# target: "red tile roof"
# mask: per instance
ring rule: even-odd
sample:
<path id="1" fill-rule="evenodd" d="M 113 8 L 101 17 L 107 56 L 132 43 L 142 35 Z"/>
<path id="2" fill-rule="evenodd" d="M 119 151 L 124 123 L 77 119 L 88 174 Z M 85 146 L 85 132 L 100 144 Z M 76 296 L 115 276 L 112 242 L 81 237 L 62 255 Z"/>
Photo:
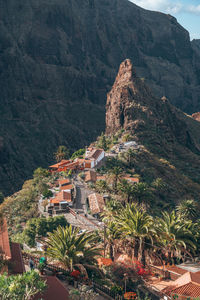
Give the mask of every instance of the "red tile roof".
<path id="1" fill-rule="evenodd" d="M 71 192 L 67 192 L 63 191 L 63 199 L 69 202 L 71 202 L 72 201 Z"/>
<path id="2" fill-rule="evenodd" d="M 46 291 L 42 294 L 38 294 L 35 296 L 34 296 L 33 300 L 38 300 L 42 298 L 42 299 L 47 300 L 69 300 L 69 293 L 65 286 L 62 283 L 56 276 L 43 276 L 44 280 L 46 280 L 47 286 L 47 287 Z"/>
<path id="3" fill-rule="evenodd" d="M 68 160 L 60 160 L 62 161 L 58 163 L 53 165 L 49 166 L 49 168 L 58 168 L 65 165 L 70 163 L 72 161 Z"/>
<path id="4" fill-rule="evenodd" d="M 122 178 L 128 181 L 130 181 L 134 183 L 139 183 L 139 178 L 135 177 L 130 177 L 126 176 L 128 177 L 124 177 Z"/>
<path id="5" fill-rule="evenodd" d="M 64 185 L 60 187 L 60 189 L 61 191 L 66 190 L 71 190 L 75 187 L 71 184 L 67 185 Z"/>
<path id="6" fill-rule="evenodd" d="M 4 218 L 2 223 L 4 224 L 0 225 L 0 249 L 3 254 L 4 254 L 6 259 L 11 259 L 11 251 L 10 247 L 8 234 L 7 225 L 6 219 Z"/>
<path id="7" fill-rule="evenodd" d="M 71 192 L 68 192 L 63 191 L 59 192 L 53 199 L 50 199 L 50 203 L 53 204 L 57 204 L 63 201 L 71 202 L 72 198 L 71 200 Z"/>
<path id="8" fill-rule="evenodd" d="M 68 179 L 61 179 L 63 180 L 59 180 L 58 182 L 61 186 L 64 185 L 70 184 L 70 180 Z"/>
<path id="9" fill-rule="evenodd" d="M 86 172 L 85 173 L 85 182 L 90 182 L 88 181 L 96 182 L 97 176 L 96 177 L 96 172 L 91 170 Z"/>
<path id="10" fill-rule="evenodd" d="M 194 283 L 191 282 L 187 284 L 182 286 L 175 289 L 173 289 L 173 291 L 169 294 L 171 295 L 173 293 L 183 296 L 195 297 L 199 297 L 200 295 L 200 285 L 198 285 Z"/>
<path id="11" fill-rule="evenodd" d="M 165 270 L 170 271 L 168 272 L 173 272 L 179 275 L 182 275 L 188 272 L 188 271 L 177 266 L 176 265 L 172 266 L 168 265 L 170 266 L 165 266 Z M 156 266 L 161 269 L 164 267 L 162 266 Z"/>
<path id="12" fill-rule="evenodd" d="M 88 197 L 90 209 L 92 213 L 93 214 L 97 214 L 103 211 L 105 206 L 105 203 L 103 198 L 100 194 L 94 193 L 88 196 Z"/>
<path id="13" fill-rule="evenodd" d="M 176 280 L 169 285 L 171 286 L 169 286 L 162 291 L 163 292 L 169 295 L 170 295 L 173 293 L 175 293 L 183 296 L 198 297 L 200 296 L 200 272 L 193 273 L 189 272 L 186 272 L 186 273 Z"/>

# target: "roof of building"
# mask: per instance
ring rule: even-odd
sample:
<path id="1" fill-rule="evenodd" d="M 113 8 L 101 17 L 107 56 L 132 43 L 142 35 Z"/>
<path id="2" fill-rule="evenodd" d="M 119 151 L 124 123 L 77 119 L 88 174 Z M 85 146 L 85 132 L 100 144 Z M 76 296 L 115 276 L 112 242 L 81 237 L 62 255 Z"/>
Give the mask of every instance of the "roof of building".
<path id="1" fill-rule="evenodd" d="M 162 292 L 166 293 L 166 294 L 170 295 L 173 293 L 175 293 L 183 296 L 198 297 L 200 296 L 200 272 L 193 273 L 189 272 L 186 272 L 186 273 L 173 282 L 172 282 L 170 286 L 166 287 Z"/>
<path id="2" fill-rule="evenodd" d="M 70 184 L 70 180 L 68 179 L 60 179 L 62 180 L 58 180 L 58 183 L 61 185 L 65 185 Z"/>
<path id="3" fill-rule="evenodd" d="M 168 265 L 170 266 L 165 266 L 165 270 L 169 271 L 170 272 L 176 273 L 178 275 L 182 275 L 188 272 L 186 271 L 188 270 L 185 270 L 176 265 Z M 156 267 L 161 269 L 164 267 L 162 266 L 158 266 Z"/>
<path id="4" fill-rule="evenodd" d="M 12 267 L 12 274 L 21 274 L 25 272 L 25 268 L 22 256 L 21 248 L 19 243 L 13 243 L 12 241 L 11 246 L 11 251 L 12 259 L 11 257 Z"/>
<path id="5" fill-rule="evenodd" d="M 91 156 L 91 157 L 95 159 L 95 160 L 99 158 L 98 157 L 105 151 L 101 149 L 95 149 Z"/>
<path id="6" fill-rule="evenodd" d="M 76 157 L 75 162 L 80 162 L 78 163 L 82 164 L 86 161 L 85 160 L 84 158 L 77 158 Z"/>
<path id="7" fill-rule="evenodd" d="M 94 193 L 88 196 L 90 209 L 92 214 L 97 214 L 103 211 L 104 209 L 105 203 L 103 198 L 100 194 Z"/>
<path id="8" fill-rule="evenodd" d="M 69 300 L 69 293 L 65 286 L 62 283 L 56 276 L 45 276 L 43 277 L 47 284 L 47 288 L 46 291 L 42 294 L 38 294 L 32 299 L 37 300 L 41 299 L 48 300 L 56 300 L 54 299 L 63 300 Z"/>
<path id="9" fill-rule="evenodd" d="M 71 200 L 71 192 L 68 192 L 63 191 L 59 192 L 53 199 L 50 199 L 50 203 L 53 204 L 58 204 L 63 201 L 71 202 L 72 198 Z"/>
<path id="10" fill-rule="evenodd" d="M 122 178 L 129 181 L 130 181 L 134 183 L 139 183 L 139 178 L 135 177 L 132 177 L 126 176 Z"/>
<path id="11" fill-rule="evenodd" d="M 74 186 L 71 184 L 67 184 L 69 185 L 64 185 L 60 187 L 60 189 L 61 191 L 66 190 L 73 190 Z"/>
<path id="12" fill-rule="evenodd" d="M 8 233 L 7 226 L 7 222 L 5 218 L 2 220 L 2 224 L 0 224 L 0 250 L 3 255 L 5 255 L 6 260 L 7 259 L 11 259 L 11 251 L 10 246 Z"/>
<path id="13" fill-rule="evenodd" d="M 170 292 L 170 296 L 172 292 L 173 293 L 183 296 L 195 297 L 199 297 L 200 295 L 200 285 L 198 285 L 194 283 L 191 282 L 187 284 L 177 288 Z"/>
<path id="14" fill-rule="evenodd" d="M 72 161 L 68 160 L 61 160 L 60 162 L 53 165 L 49 166 L 49 168 L 58 168 L 66 164 L 68 164 Z"/>
<path id="15" fill-rule="evenodd" d="M 70 202 L 72 201 L 71 192 L 67 192 L 63 191 L 63 200 L 67 200 L 65 201 Z"/>
<path id="16" fill-rule="evenodd" d="M 184 270 L 189 272 L 193 272 L 195 273 L 199 271 L 200 271 L 200 262 L 194 262 L 188 261 L 183 263 L 179 265 L 176 266 Z"/>
<path id="17" fill-rule="evenodd" d="M 103 149 L 89 148 L 88 147 L 86 154 L 87 152 L 87 154 L 86 158 L 93 159 L 97 160 L 98 158 L 104 151 Z"/>
<path id="18" fill-rule="evenodd" d="M 85 172 L 85 182 L 91 182 L 89 181 L 96 182 L 97 176 L 96 177 L 96 172 L 92 170 L 88 170 L 90 171 Z"/>

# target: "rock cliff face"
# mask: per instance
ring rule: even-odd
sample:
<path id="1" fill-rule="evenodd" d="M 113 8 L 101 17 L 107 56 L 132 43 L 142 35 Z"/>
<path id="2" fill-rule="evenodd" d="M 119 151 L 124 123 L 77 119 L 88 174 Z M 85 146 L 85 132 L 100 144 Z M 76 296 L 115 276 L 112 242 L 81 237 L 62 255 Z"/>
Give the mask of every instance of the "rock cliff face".
<path id="1" fill-rule="evenodd" d="M 192 116 L 195 120 L 200 121 L 200 112 L 199 112 L 192 114 Z"/>
<path id="2" fill-rule="evenodd" d="M 133 60 L 139 76 L 145 79 L 157 96 L 161 97 L 165 95 L 176 105 L 189 113 L 199 111 L 200 107 L 199 93 L 200 89 L 200 69 L 197 52 L 191 45 L 188 32 L 181 27 L 173 17 L 160 13 L 147 11 L 126 0 L 17 0 L 0 0 L 0 84 L 1 88 L 0 97 L 0 189 L 7 193 L 13 192 L 32 172 L 38 165 L 45 166 L 52 162 L 52 154 L 59 144 L 64 144 L 73 150 L 90 142 L 104 129 L 104 119 L 106 95 L 114 80 L 120 62 L 128 57 Z"/>
<path id="3" fill-rule="evenodd" d="M 106 131 L 107 135 L 115 135 L 119 130 L 123 129 L 133 135 L 135 139 L 145 146 L 147 150 L 147 158 L 143 157 L 144 162 L 146 160 L 146 168 L 149 168 L 149 164 L 153 161 L 151 168 L 157 171 L 161 172 L 163 178 L 167 180 L 163 174 L 167 169 L 167 165 L 163 166 L 163 170 L 156 162 L 166 160 L 171 166 L 171 170 L 166 171 L 172 176 L 168 184 L 173 185 L 173 181 L 175 176 L 174 172 L 181 174 L 183 182 L 179 182 L 174 188 L 175 192 L 179 189 L 185 190 L 183 183 L 186 178 L 194 185 L 194 191 L 200 191 L 200 185 L 195 182 L 199 182 L 200 176 L 199 164 L 200 162 L 200 123 L 196 121 L 191 117 L 180 111 L 171 104 L 166 97 L 159 98 L 154 96 L 142 79 L 138 78 L 132 64 L 131 60 L 127 59 L 121 65 L 113 87 L 107 96 L 106 115 Z M 144 163 L 140 160 L 139 165 Z"/>
<path id="4" fill-rule="evenodd" d="M 186 116 L 187 115 L 178 110 L 170 103 L 166 97 L 158 98 L 154 96 L 142 79 L 138 78 L 132 64 L 131 60 L 127 58 L 120 66 L 119 71 L 114 84 L 107 96 L 106 113 L 106 134 L 114 134 L 122 128 L 130 131 L 134 134 L 136 134 L 141 137 L 146 133 L 153 131 L 158 138 L 161 134 L 166 141 L 167 142 L 171 142 L 178 143 L 192 151 L 200 155 L 200 141 L 199 143 L 200 133 L 197 137 L 192 131 L 191 128 L 187 125 L 187 121 L 191 121 L 191 118 Z M 194 121 L 196 126 L 200 126 Z"/>

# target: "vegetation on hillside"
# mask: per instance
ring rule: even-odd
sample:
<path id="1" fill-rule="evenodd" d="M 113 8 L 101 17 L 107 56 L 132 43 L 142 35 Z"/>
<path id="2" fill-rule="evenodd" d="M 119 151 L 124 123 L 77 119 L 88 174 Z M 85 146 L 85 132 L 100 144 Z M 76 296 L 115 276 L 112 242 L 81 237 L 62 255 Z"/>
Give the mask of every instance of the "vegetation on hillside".
<path id="1" fill-rule="evenodd" d="M 33 271 L 29 271 L 21 275 L 13 275 L 7 276 L 7 274 L 4 274 L 0 276 L 0 295 L 1 299 L 23 300 L 29 300 L 33 299 L 33 296 L 44 291 L 46 287 L 46 284 L 44 280 L 40 278 L 40 276 L 37 272 Z"/>
<path id="2" fill-rule="evenodd" d="M 38 216 L 38 202 L 39 198 L 43 192 L 48 190 L 47 183 L 51 180 L 51 176 L 47 169 L 39 168 L 34 171 L 33 179 L 27 181 L 23 184 L 22 189 L 18 192 L 9 197 L 5 198 L 4 202 L 0 206 L 0 212 L 5 216 L 7 220 L 9 233 L 11 237 L 19 233 L 21 233 L 25 223 L 30 219 Z"/>

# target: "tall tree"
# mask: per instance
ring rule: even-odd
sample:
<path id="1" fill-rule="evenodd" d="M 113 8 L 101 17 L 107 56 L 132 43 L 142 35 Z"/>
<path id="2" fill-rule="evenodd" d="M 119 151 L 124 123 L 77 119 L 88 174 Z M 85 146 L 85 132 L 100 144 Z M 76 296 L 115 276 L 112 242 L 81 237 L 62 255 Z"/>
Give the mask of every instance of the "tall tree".
<path id="1" fill-rule="evenodd" d="M 142 182 L 141 182 L 134 184 L 133 189 L 133 195 L 134 197 L 138 202 L 140 205 L 143 201 L 144 203 L 150 196 L 151 198 L 151 192 L 147 184 Z"/>
<path id="2" fill-rule="evenodd" d="M 124 197 L 125 195 L 126 201 L 127 202 L 129 203 L 134 194 L 134 189 L 133 184 L 129 183 L 126 179 L 122 179 L 120 183 L 119 183 L 117 187 L 120 192 Z"/>
<path id="3" fill-rule="evenodd" d="M 103 222 L 106 223 L 108 223 L 115 220 L 115 216 L 119 214 L 120 214 L 120 212 L 122 208 L 122 206 L 120 202 L 114 199 L 112 199 L 108 201 L 107 202 L 105 206 L 104 211 L 102 213 Z"/>
<path id="4" fill-rule="evenodd" d="M 106 224 L 105 229 L 103 233 L 105 241 L 105 247 L 108 248 L 109 256 L 112 260 L 113 262 L 114 260 L 116 247 L 117 241 L 120 238 L 121 234 L 118 229 L 118 227 L 116 223 L 114 222 L 110 222 Z"/>
<path id="5" fill-rule="evenodd" d="M 190 223 L 189 221 L 185 220 L 173 210 L 171 213 L 165 212 L 162 213 L 162 217 L 157 219 L 157 234 L 159 238 L 158 241 L 163 249 L 163 251 L 168 255 L 169 261 L 174 257 L 180 256 L 181 252 L 190 253 L 196 249 L 196 242 L 195 238 L 192 233 Z"/>
<path id="6" fill-rule="evenodd" d="M 70 157 L 70 153 L 66 146 L 61 145 L 61 147 L 60 145 L 55 153 L 55 158 L 57 162 L 59 162 L 64 159 L 69 159 Z"/>
<path id="7" fill-rule="evenodd" d="M 142 257 L 143 264 L 144 262 L 145 264 L 144 249 L 144 243 L 147 238 L 151 241 L 153 242 L 153 239 L 156 233 L 154 227 L 154 225 L 153 218 L 149 215 L 147 213 L 144 209 L 134 204 L 129 205 L 128 203 L 127 205 L 121 212 L 119 216 L 116 216 L 116 220 L 120 226 L 120 230 L 125 238 L 129 237 L 131 241 L 134 248 L 134 256 L 138 261 L 139 252 Z"/>
<path id="8" fill-rule="evenodd" d="M 79 235 L 79 228 L 74 228 L 70 225 L 65 227 L 58 227 L 56 231 L 48 234 L 48 237 L 46 242 L 48 247 L 47 251 L 47 255 L 55 260 L 57 260 L 67 269 L 71 271 L 73 270 L 74 265 L 78 264 L 82 264 L 83 266 L 89 262 L 93 262 L 96 255 L 100 255 L 100 249 L 96 246 L 93 234 L 83 233 Z"/>
<path id="9" fill-rule="evenodd" d="M 117 192 L 117 185 L 120 180 L 122 176 L 122 171 L 121 167 L 117 166 L 113 167 L 113 168 L 109 170 L 109 178 L 112 182 L 112 184 L 114 192 Z"/>

